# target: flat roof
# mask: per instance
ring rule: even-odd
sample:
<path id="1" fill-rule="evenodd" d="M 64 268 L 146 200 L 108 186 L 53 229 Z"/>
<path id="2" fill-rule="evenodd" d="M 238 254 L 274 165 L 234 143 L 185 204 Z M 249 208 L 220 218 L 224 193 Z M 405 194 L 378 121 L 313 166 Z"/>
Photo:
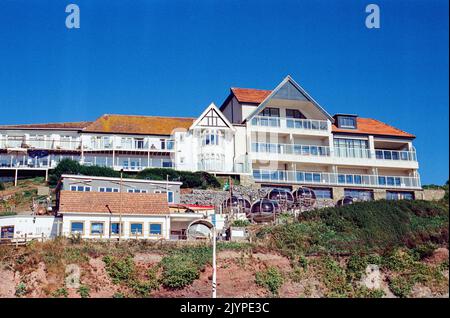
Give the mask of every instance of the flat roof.
<path id="1" fill-rule="evenodd" d="M 97 180 L 116 181 L 120 181 L 121 179 L 121 178 L 109 177 L 95 176 L 75 175 L 67 174 L 63 174 L 62 176 L 61 174 L 61 179 L 68 178 L 88 180 Z M 138 179 L 126 178 L 122 178 L 123 182 L 136 182 L 143 183 L 164 184 L 181 185 L 184 183 L 177 181 L 166 181 L 158 180 Z"/>

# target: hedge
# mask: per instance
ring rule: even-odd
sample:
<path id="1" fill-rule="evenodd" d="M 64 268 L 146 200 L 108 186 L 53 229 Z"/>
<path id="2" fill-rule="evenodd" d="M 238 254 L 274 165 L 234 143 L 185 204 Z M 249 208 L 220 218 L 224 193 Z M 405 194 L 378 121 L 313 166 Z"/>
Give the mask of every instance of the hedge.
<path id="1" fill-rule="evenodd" d="M 166 180 L 167 176 L 170 181 L 180 181 L 183 183 L 182 188 L 199 188 L 203 189 L 210 188 L 216 188 L 220 187 L 220 184 L 216 177 L 206 172 L 197 172 L 179 171 L 171 169 L 163 168 L 150 168 L 140 171 L 135 177 L 139 179 L 162 180 Z"/>

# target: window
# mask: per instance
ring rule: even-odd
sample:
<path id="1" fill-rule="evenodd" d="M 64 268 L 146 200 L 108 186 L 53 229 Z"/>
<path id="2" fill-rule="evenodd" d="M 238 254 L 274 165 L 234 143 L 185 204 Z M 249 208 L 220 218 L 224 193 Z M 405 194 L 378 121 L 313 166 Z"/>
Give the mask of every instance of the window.
<path id="1" fill-rule="evenodd" d="M 163 151 L 166 147 L 166 143 L 165 139 L 162 139 L 160 140 L 161 144 L 161 148 Z"/>
<path id="2" fill-rule="evenodd" d="M 345 128 L 356 129 L 356 117 L 350 116 L 338 116 L 338 124 L 340 128 Z"/>
<path id="3" fill-rule="evenodd" d="M 142 235 L 143 233 L 143 224 L 141 223 L 131 223 L 130 226 L 130 235 Z"/>
<path id="4" fill-rule="evenodd" d="M 363 201 L 368 201 L 373 200 L 373 192 L 370 190 L 349 189 L 344 189 L 344 196 L 349 196 L 358 200 Z"/>
<path id="5" fill-rule="evenodd" d="M 127 192 L 130 193 L 147 193 L 147 190 L 139 189 L 128 189 Z"/>
<path id="6" fill-rule="evenodd" d="M 102 222 L 91 222 L 91 226 L 90 231 L 91 235 L 104 235 L 104 223 Z"/>
<path id="7" fill-rule="evenodd" d="M 260 114 L 261 116 L 270 117 L 280 117 L 280 113 L 278 108 L 276 108 L 266 107 Z"/>
<path id="8" fill-rule="evenodd" d="M 73 234 L 78 234 L 76 233 L 83 234 L 84 232 L 84 223 L 82 222 L 71 222 L 71 227 L 70 232 Z"/>
<path id="9" fill-rule="evenodd" d="M 414 193 L 412 192 L 394 191 L 387 191 L 386 194 L 386 199 L 389 200 L 413 200 L 414 198 Z"/>
<path id="10" fill-rule="evenodd" d="M 122 235 L 123 233 L 123 228 L 122 230 L 119 222 L 112 222 L 111 225 L 111 235 L 119 235 L 119 229 L 121 232 Z"/>
<path id="11" fill-rule="evenodd" d="M 167 193 L 167 197 L 168 203 L 173 203 L 174 201 L 174 193 L 172 191 L 168 191 Z"/>
<path id="12" fill-rule="evenodd" d="M 150 235 L 161 235 L 162 233 L 162 224 L 151 223 L 149 227 Z"/>
<path id="13" fill-rule="evenodd" d="M 315 194 L 317 199 L 332 199 L 332 189 L 328 188 L 312 188 Z"/>
<path id="14" fill-rule="evenodd" d="M 138 149 L 144 149 L 144 139 L 142 138 L 138 139 L 135 139 L 135 148 Z"/>
<path id="15" fill-rule="evenodd" d="M 119 189 L 118 188 L 104 187 L 99 187 L 99 192 L 119 192 Z"/>
<path id="16" fill-rule="evenodd" d="M 212 131 L 206 131 L 204 134 L 203 141 L 203 145 L 219 145 L 220 141 L 220 136 L 218 132 Z"/>
<path id="17" fill-rule="evenodd" d="M 286 109 L 286 116 L 287 118 L 304 119 L 306 118 L 299 110 L 291 109 Z"/>
<path id="18" fill-rule="evenodd" d="M 85 192 L 89 192 L 91 191 L 91 187 L 89 186 L 78 186 L 72 185 L 71 187 L 70 185 L 70 190 L 73 191 Z"/>

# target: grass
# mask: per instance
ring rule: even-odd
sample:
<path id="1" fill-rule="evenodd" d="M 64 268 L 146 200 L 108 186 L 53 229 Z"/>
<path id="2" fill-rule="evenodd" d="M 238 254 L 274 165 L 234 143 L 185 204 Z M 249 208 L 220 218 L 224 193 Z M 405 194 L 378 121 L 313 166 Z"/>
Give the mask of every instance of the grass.
<path id="1" fill-rule="evenodd" d="M 256 272 L 255 277 L 255 283 L 259 286 L 266 288 L 273 296 L 278 296 L 279 289 L 280 289 L 284 282 L 284 278 L 282 274 L 279 269 L 273 266 L 271 266 L 266 269 L 262 271 Z"/>

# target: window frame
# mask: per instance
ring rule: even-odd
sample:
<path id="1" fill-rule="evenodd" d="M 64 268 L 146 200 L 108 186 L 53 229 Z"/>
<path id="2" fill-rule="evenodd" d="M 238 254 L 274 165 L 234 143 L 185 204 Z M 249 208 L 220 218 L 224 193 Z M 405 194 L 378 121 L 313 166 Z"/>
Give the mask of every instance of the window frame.
<path id="1" fill-rule="evenodd" d="M 101 236 L 101 237 L 105 236 L 105 222 L 103 221 L 90 221 L 89 224 L 90 227 L 89 232 L 91 236 Z M 94 224 L 102 224 L 102 229 L 101 233 L 92 233 L 92 225 Z"/>
<path id="2" fill-rule="evenodd" d="M 144 236 L 144 223 L 142 222 L 130 222 L 129 225 L 129 235 L 130 239 L 131 237 L 140 236 Z M 132 230 L 132 225 L 141 225 L 141 233 L 139 234 L 133 233 Z"/>
<path id="3" fill-rule="evenodd" d="M 69 230 L 70 234 L 76 234 L 80 232 L 74 232 L 72 229 L 72 227 L 74 223 L 78 223 L 82 224 L 82 230 L 80 234 L 83 236 L 85 235 L 85 221 L 72 221 L 74 220 L 70 221 L 70 228 Z"/>
<path id="4" fill-rule="evenodd" d="M 154 236 L 158 237 L 162 237 L 163 235 L 163 223 L 159 222 L 150 222 L 148 227 L 149 233 L 148 231 L 149 235 L 149 236 L 156 237 Z M 152 233 L 151 230 L 151 226 L 153 225 L 159 225 L 160 227 L 160 233 L 156 234 Z"/>
<path id="5" fill-rule="evenodd" d="M 357 129 L 357 122 L 356 117 L 352 116 L 338 116 L 338 122 L 339 128 L 350 129 Z M 348 122 L 350 120 L 352 121 L 352 125 L 349 125 Z"/>
<path id="6" fill-rule="evenodd" d="M 119 233 L 113 233 L 112 230 L 112 225 L 114 224 L 118 224 L 119 226 L 120 231 L 119 231 L 121 236 L 123 236 L 124 232 L 124 224 L 123 220 L 122 222 L 116 221 L 112 221 L 114 222 L 110 222 L 109 227 L 110 232 L 109 232 L 111 236 L 119 236 Z"/>
<path id="7" fill-rule="evenodd" d="M 98 191 L 104 193 L 120 193 L 119 188 L 107 187 L 98 187 Z M 107 189 L 111 189 L 111 191 L 106 191 Z M 104 191 L 101 190 L 103 189 Z"/>

